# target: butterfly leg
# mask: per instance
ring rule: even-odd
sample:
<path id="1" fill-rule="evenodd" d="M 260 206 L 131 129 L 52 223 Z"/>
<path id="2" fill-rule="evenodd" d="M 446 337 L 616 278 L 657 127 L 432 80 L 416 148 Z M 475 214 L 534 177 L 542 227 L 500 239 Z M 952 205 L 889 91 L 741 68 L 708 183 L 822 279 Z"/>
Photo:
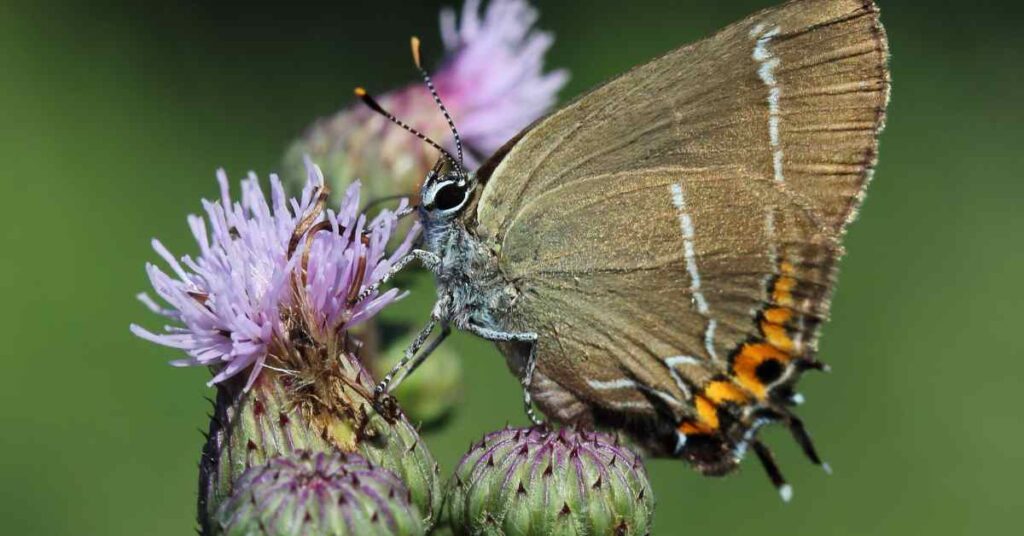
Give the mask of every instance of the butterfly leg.
<path id="1" fill-rule="evenodd" d="M 359 303 L 371 295 L 401 271 L 413 261 L 418 259 L 423 265 L 423 266 L 432 272 L 436 272 L 441 262 L 440 258 L 435 254 L 431 252 L 423 250 L 414 250 L 397 260 L 394 264 L 376 283 L 362 290 L 356 298 L 355 303 Z"/>
<path id="2" fill-rule="evenodd" d="M 402 379 L 412 374 L 433 352 L 451 333 L 451 327 L 445 323 L 441 325 L 441 331 L 438 336 L 434 339 L 409 363 L 407 371 Z M 398 387 L 396 382 L 391 388 Z"/>
<path id="3" fill-rule="evenodd" d="M 534 410 L 530 390 L 534 373 L 536 368 L 537 345 L 535 341 L 530 344 L 530 352 L 528 357 L 526 369 L 523 377 L 521 381 L 523 387 L 524 405 L 525 410 L 528 417 L 535 425 L 539 425 L 543 424 L 543 420 L 537 416 Z"/>
<path id="4" fill-rule="evenodd" d="M 442 332 L 439 336 L 420 352 L 426 340 L 432 332 L 437 324 L 437 320 L 432 317 L 413 341 L 406 349 L 404 355 L 396 365 L 389 371 L 375 388 L 375 395 L 379 396 L 397 387 L 412 370 L 405 370 L 411 361 L 413 369 L 418 366 L 437 346 L 447 335 L 450 330 L 446 325 L 442 325 Z"/>
<path id="5" fill-rule="evenodd" d="M 500 331 L 472 324 L 466 324 L 465 329 L 485 339 L 498 342 L 519 342 L 529 344 L 530 348 L 523 376 L 521 380 L 524 396 L 524 408 L 527 416 L 533 424 L 540 425 L 545 422 L 534 411 L 530 389 L 536 367 L 537 345 L 538 334 L 530 332 L 517 333 Z"/>

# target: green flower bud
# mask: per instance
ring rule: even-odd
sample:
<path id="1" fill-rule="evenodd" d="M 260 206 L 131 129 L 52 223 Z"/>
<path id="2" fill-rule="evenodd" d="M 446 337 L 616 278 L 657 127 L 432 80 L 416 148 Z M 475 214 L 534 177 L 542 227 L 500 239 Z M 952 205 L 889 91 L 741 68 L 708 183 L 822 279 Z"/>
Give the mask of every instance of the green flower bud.
<path id="1" fill-rule="evenodd" d="M 218 508 L 234 491 L 236 481 L 250 468 L 262 466 L 276 457 L 303 451 L 332 452 L 337 449 L 312 426 L 308 418 L 293 405 L 281 377 L 268 371 L 259 377 L 248 392 L 242 389 L 239 381 L 230 381 L 218 386 L 218 393 L 200 463 L 200 471 L 198 516 L 203 535 L 212 533 L 210 521 Z"/>
<path id="2" fill-rule="evenodd" d="M 506 429 L 487 435 L 466 454 L 448 485 L 445 506 L 445 519 L 455 535 L 495 534 L 510 535 L 575 535 L 605 534 L 642 535 L 649 533 L 653 514 L 653 498 L 642 462 L 638 455 L 621 446 L 610 436 L 602 433 L 569 429 L 551 431 L 543 426 L 524 429 Z"/>
<path id="3" fill-rule="evenodd" d="M 235 493 L 218 509 L 216 518 L 219 532 L 227 536 L 258 535 L 282 536 L 322 534 L 339 535 L 424 535 L 422 516 L 411 500 L 410 492 L 393 473 L 371 464 L 359 455 L 338 453 L 313 453 L 298 451 L 290 456 L 273 458 L 263 465 L 249 469 L 237 480 Z"/>
<path id="4" fill-rule="evenodd" d="M 387 407 L 379 408 L 373 399 L 373 381 L 354 358 L 343 355 L 333 360 L 318 355 L 315 366 L 302 367 L 303 371 L 316 372 L 316 379 L 265 370 L 247 392 L 233 382 L 220 387 L 210 430 L 200 466 L 199 520 L 205 534 L 210 531 L 208 521 L 224 500 L 235 493 L 238 480 L 247 469 L 266 464 L 272 459 L 302 451 L 325 452 L 357 452 L 374 464 L 393 472 L 407 487 L 426 527 L 431 526 L 440 510 L 441 492 L 437 464 L 415 430 L 390 398 L 382 400 Z"/>
<path id="5" fill-rule="evenodd" d="M 359 450 L 367 459 L 397 474 L 410 490 L 413 502 L 424 515 L 424 525 L 429 528 L 434 524 L 441 511 L 442 491 L 438 465 L 424 443 L 420 438 L 416 429 L 395 405 L 393 414 L 386 417 L 376 412 L 371 413 L 362 434 L 362 438 L 358 444 Z"/>

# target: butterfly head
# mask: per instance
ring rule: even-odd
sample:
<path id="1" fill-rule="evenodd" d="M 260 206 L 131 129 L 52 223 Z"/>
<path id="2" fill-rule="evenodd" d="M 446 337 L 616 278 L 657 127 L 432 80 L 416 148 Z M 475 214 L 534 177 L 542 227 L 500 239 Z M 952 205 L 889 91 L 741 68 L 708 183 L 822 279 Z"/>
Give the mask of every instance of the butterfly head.
<path id="1" fill-rule="evenodd" d="M 469 205 L 476 185 L 473 174 L 469 172 L 460 164 L 443 156 L 428 174 L 421 189 L 419 206 L 422 219 L 426 221 L 448 222 L 460 216 Z"/>
<path id="2" fill-rule="evenodd" d="M 399 119 L 385 109 L 362 88 L 356 88 L 355 94 L 370 108 L 435 148 L 441 153 L 441 157 L 426 177 L 420 193 L 420 214 L 424 221 L 449 222 L 453 220 L 466 209 L 472 197 L 474 186 L 473 174 L 466 170 L 462 141 L 451 116 L 441 100 L 430 76 L 422 66 L 420 56 L 420 40 L 414 36 L 410 41 L 415 65 L 451 131 L 456 150 L 454 154 L 415 128 Z"/>

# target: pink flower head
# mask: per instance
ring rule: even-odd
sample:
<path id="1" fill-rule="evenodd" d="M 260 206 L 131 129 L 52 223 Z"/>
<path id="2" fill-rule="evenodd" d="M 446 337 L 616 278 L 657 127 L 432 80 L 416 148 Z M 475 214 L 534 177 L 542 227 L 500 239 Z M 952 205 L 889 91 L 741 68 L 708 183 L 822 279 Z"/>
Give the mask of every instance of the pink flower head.
<path id="1" fill-rule="evenodd" d="M 543 73 L 544 57 L 554 40 L 552 33 L 537 31 L 533 28 L 540 14 L 524 0 L 491 0 L 481 15 L 481 0 L 466 0 L 459 22 L 454 10 L 449 8 L 441 12 L 441 32 L 446 51 L 444 63 L 435 76 L 438 88 L 457 121 L 457 125 L 467 144 L 475 148 L 486 157 L 498 149 L 521 130 L 548 111 L 556 103 L 558 91 L 568 82 L 568 72 L 562 69 L 547 73 Z"/>
<path id="2" fill-rule="evenodd" d="M 359 182 L 350 185 L 338 210 L 323 210 L 324 180 L 319 168 L 307 162 L 307 182 L 299 198 L 287 198 L 280 180 L 272 174 L 269 200 L 254 174 L 241 182 L 241 201 L 232 201 L 225 172 L 217 171 L 221 192 L 221 202 L 203 201 L 206 219 L 192 215 L 187 220 L 199 247 L 199 256 L 177 259 L 156 239 L 153 247 L 171 269 L 170 274 L 150 263 L 146 268 L 155 293 L 170 306 L 163 307 L 145 293 L 138 298 L 153 311 L 176 322 L 158 334 L 133 324 L 130 331 L 146 340 L 185 351 L 189 357 L 172 363 L 177 366 L 211 366 L 217 372 L 209 384 L 220 383 L 251 367 L 246 387 L 251 386 L 269 357 L 288 348 L 288 326 L 302 325 L 311 339 L 327 345 L 330 339 L 368 319 L 401 296 L 398 289 L 372 293 L 361 300 L 354 299 L 364 289 L 380 280 L 396 261 L 408 252 L 419 228 L 413 227 L 399 247 L 386 256 L 385 248 L 398 223 L 397 213 L 385 210 L 370 222 L 359 211 Z M 406 207 L 403 199 L 399 212 Z"/>
<path id="3" fill-rule="evenodd" d="M 424 55 L 428 68 L 434 57 L 441 56 L 438 68 L 430 70 L 440 95 L 450 112 L 467 148 L 467 166 L 474 168 L 520 131 L 545 114 L 556 102 L 558 93 L 568 80 L 568 73 L 561 69 L 544 73 L 544 58 L 554 39 L 552 34 L 534 29 L 539 13 L 525 0 L 491 0 L 482 11 L 481 0 L 467 0 L 459 17 L 451 8 L 441 12 L 441 31 L 444 51 L 424 40 Z M 332 116 L 319 120 L 294 144 L 286 158 L 292 176 L 300 176 L 301 160 L 306 154 L 325 167 L 337 184 L 347 184 L 358 177 L 367 179 L 374 196 L 412 193 L 439 156 L 435 150 L 368 109 L 360 102 Z M 406 86 L 380 95 L 378 100 L 384 108 L 449 149 L 454 151 L 454 141 L 448 125 L 422 81 L 418 79 Z M 415 72 L 409 58 L 410 75 Z"/>

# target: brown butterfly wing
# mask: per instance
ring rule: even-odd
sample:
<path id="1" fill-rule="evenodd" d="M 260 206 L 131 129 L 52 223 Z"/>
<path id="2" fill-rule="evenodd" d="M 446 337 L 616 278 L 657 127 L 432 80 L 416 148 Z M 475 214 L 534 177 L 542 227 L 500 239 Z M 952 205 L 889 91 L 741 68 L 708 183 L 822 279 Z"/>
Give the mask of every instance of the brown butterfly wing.
<path id="1" fill-rule="evenodd" d="M 689 434 L 724 434 L 719 408 L 780 404 L 801 370 L 812 365 L 818 325 L 826 316 L 842 232 L 854 214 L 872 172 L 889 89 L 886 40 L 873 2 L 854 0 L 798 0 L 755 15 L 706 40 L 669 53 L 603 85 L 537 124 L 484 168 L 481 179 L 487 181 L 477 205 L 475 231 L 500 251 L 500 268 L 522 293 L 508 327 L 540 333 L 537 396 L 544 411 L 562 420 L 667 419 Z M 523 356 L 505 348 L 516 367 Z"/>

